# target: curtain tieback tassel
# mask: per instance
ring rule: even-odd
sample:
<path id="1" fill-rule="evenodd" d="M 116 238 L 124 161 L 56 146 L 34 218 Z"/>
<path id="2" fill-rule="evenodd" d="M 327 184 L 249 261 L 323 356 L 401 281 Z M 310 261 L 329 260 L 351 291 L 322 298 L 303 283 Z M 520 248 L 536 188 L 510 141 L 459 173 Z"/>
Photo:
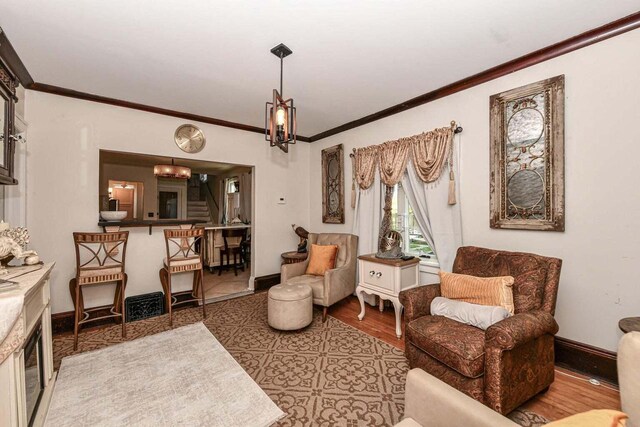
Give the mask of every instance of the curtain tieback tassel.
<path id="1" fill-rule="evenodd" d="M 449 185 L 448 200 L 448 204 L 450 205 L 454 205 L 457 203 L 456 198 L 455 180 L 453 171 L 450 171 L 449 178 Z"/>

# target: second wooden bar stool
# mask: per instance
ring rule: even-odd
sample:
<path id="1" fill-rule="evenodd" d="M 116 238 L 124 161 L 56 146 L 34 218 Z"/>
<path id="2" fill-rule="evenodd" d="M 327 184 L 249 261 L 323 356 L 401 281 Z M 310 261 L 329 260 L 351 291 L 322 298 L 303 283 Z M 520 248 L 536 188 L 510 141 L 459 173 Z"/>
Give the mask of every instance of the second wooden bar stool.
<path id="1" fill-rule="evenodd" d="M 164 229 L 167 256 L 164 260 L 164 267 L 160 269 L 159 274 L 165 295 L 165 299 L 171 326 L 173 325 L 172 308 L 174 306 L 199 300 L 198 293 L 200 293 L 203 313 L 203 319 L 206 318 L 205 297 L 203 282 L 203 270 L 204 228 L 192 228 L 190 229 Z M 179 292 L 172 294 L 171 287 L 171 278 L 174 273 L 194 272 L 192 290 Z M 191 294 L 192 298 L 178 301 L 176 296 Z"/>

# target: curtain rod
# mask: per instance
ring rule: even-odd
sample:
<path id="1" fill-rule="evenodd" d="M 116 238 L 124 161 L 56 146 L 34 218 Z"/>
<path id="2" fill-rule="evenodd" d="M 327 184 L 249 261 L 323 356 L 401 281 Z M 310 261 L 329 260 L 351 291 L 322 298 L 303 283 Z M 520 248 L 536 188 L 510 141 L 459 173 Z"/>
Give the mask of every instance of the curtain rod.
<path id="1" fill-rule="evenodd" d="M 457 123 L 453 120 L 451 122 L 451 127 L 454 131 L 454 134 L 457 134 L 462 133 L 463 129 L 461 126 L 455 124 Z"/>
<path id="2" fill-rule="evenodd" d="M 451 127 L 453 130 L 454 135 L 457 134 L 461 133 L 463 132 L 463 128 L 461 126 L 457 125 L 455 120 L 452 120 L 450 123 Z M 352 153 L 349 154 L 350 157 L 354 157 L 357 150 L 358 149 L 354 148 L 352 149 Z"/>

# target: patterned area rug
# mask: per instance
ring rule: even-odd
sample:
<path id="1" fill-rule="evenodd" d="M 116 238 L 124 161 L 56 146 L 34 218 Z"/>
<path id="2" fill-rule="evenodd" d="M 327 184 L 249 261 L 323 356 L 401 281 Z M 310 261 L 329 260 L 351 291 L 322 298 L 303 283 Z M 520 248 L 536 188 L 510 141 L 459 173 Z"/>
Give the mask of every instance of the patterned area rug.
<path id="1" fill-rule="evenodd" d="M 249 296 L 207 305 L 207 319 L 203 322 L 218 340 L 246 371 L 287 415 L 276 425 L 285 426 L 391 426 L 400 421 L 404 408 L 404 386 L 408 365 L 402 351 L 331 317 L 323 325 L 320 311 L 315 310 L 313 324 L 299 332 L 282 332 L 271 329 L 267 323 L 267 293 L 259 293 Z M 78 352 L 97 349 L 122 341 L 119 325 L 81 333 Z M 127 324 L 128 340 L 169 330 L 167 315 Z M 54 362 L 57 369 L 62 358 L 73 353 L 73 335 L 54 338 Z M 548 421 L 528 410 L 517 410 L 510 417 L 516 422 L 524 426 L 538 427 Z M 201 321 L 201 309 L 190 308 L 174 313 L 174 328 Z"/>

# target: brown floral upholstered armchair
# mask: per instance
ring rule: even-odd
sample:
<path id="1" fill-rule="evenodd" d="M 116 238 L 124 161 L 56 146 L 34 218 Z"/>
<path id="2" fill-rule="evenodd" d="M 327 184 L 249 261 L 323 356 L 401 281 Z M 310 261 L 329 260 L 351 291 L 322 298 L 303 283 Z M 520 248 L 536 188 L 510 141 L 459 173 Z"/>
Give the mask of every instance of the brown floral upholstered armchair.
<path id="1" fill-rule="evenodd" d="M 457 253 L 452 272 L 481 277 L 514 276 L 513 295 L 516 314 L 495 324 L 485 331 L 444 317 L 430 315 L 430 304 L 435 297 L 440 296 L 439 284 L 424 286 L 401 292 L 400 299 L 405 311 L 406 333 L 406 355 L 412 368 L 421 368 L 438 378 L 502 414 L 508 413 L 538 393 L 546 389 L 554 381 L 554 336 L 559 328 L 553 316 L 555 307 L 562 260 L 532 254 L 501 251 L 475 247 L 460 247 Z"/>

